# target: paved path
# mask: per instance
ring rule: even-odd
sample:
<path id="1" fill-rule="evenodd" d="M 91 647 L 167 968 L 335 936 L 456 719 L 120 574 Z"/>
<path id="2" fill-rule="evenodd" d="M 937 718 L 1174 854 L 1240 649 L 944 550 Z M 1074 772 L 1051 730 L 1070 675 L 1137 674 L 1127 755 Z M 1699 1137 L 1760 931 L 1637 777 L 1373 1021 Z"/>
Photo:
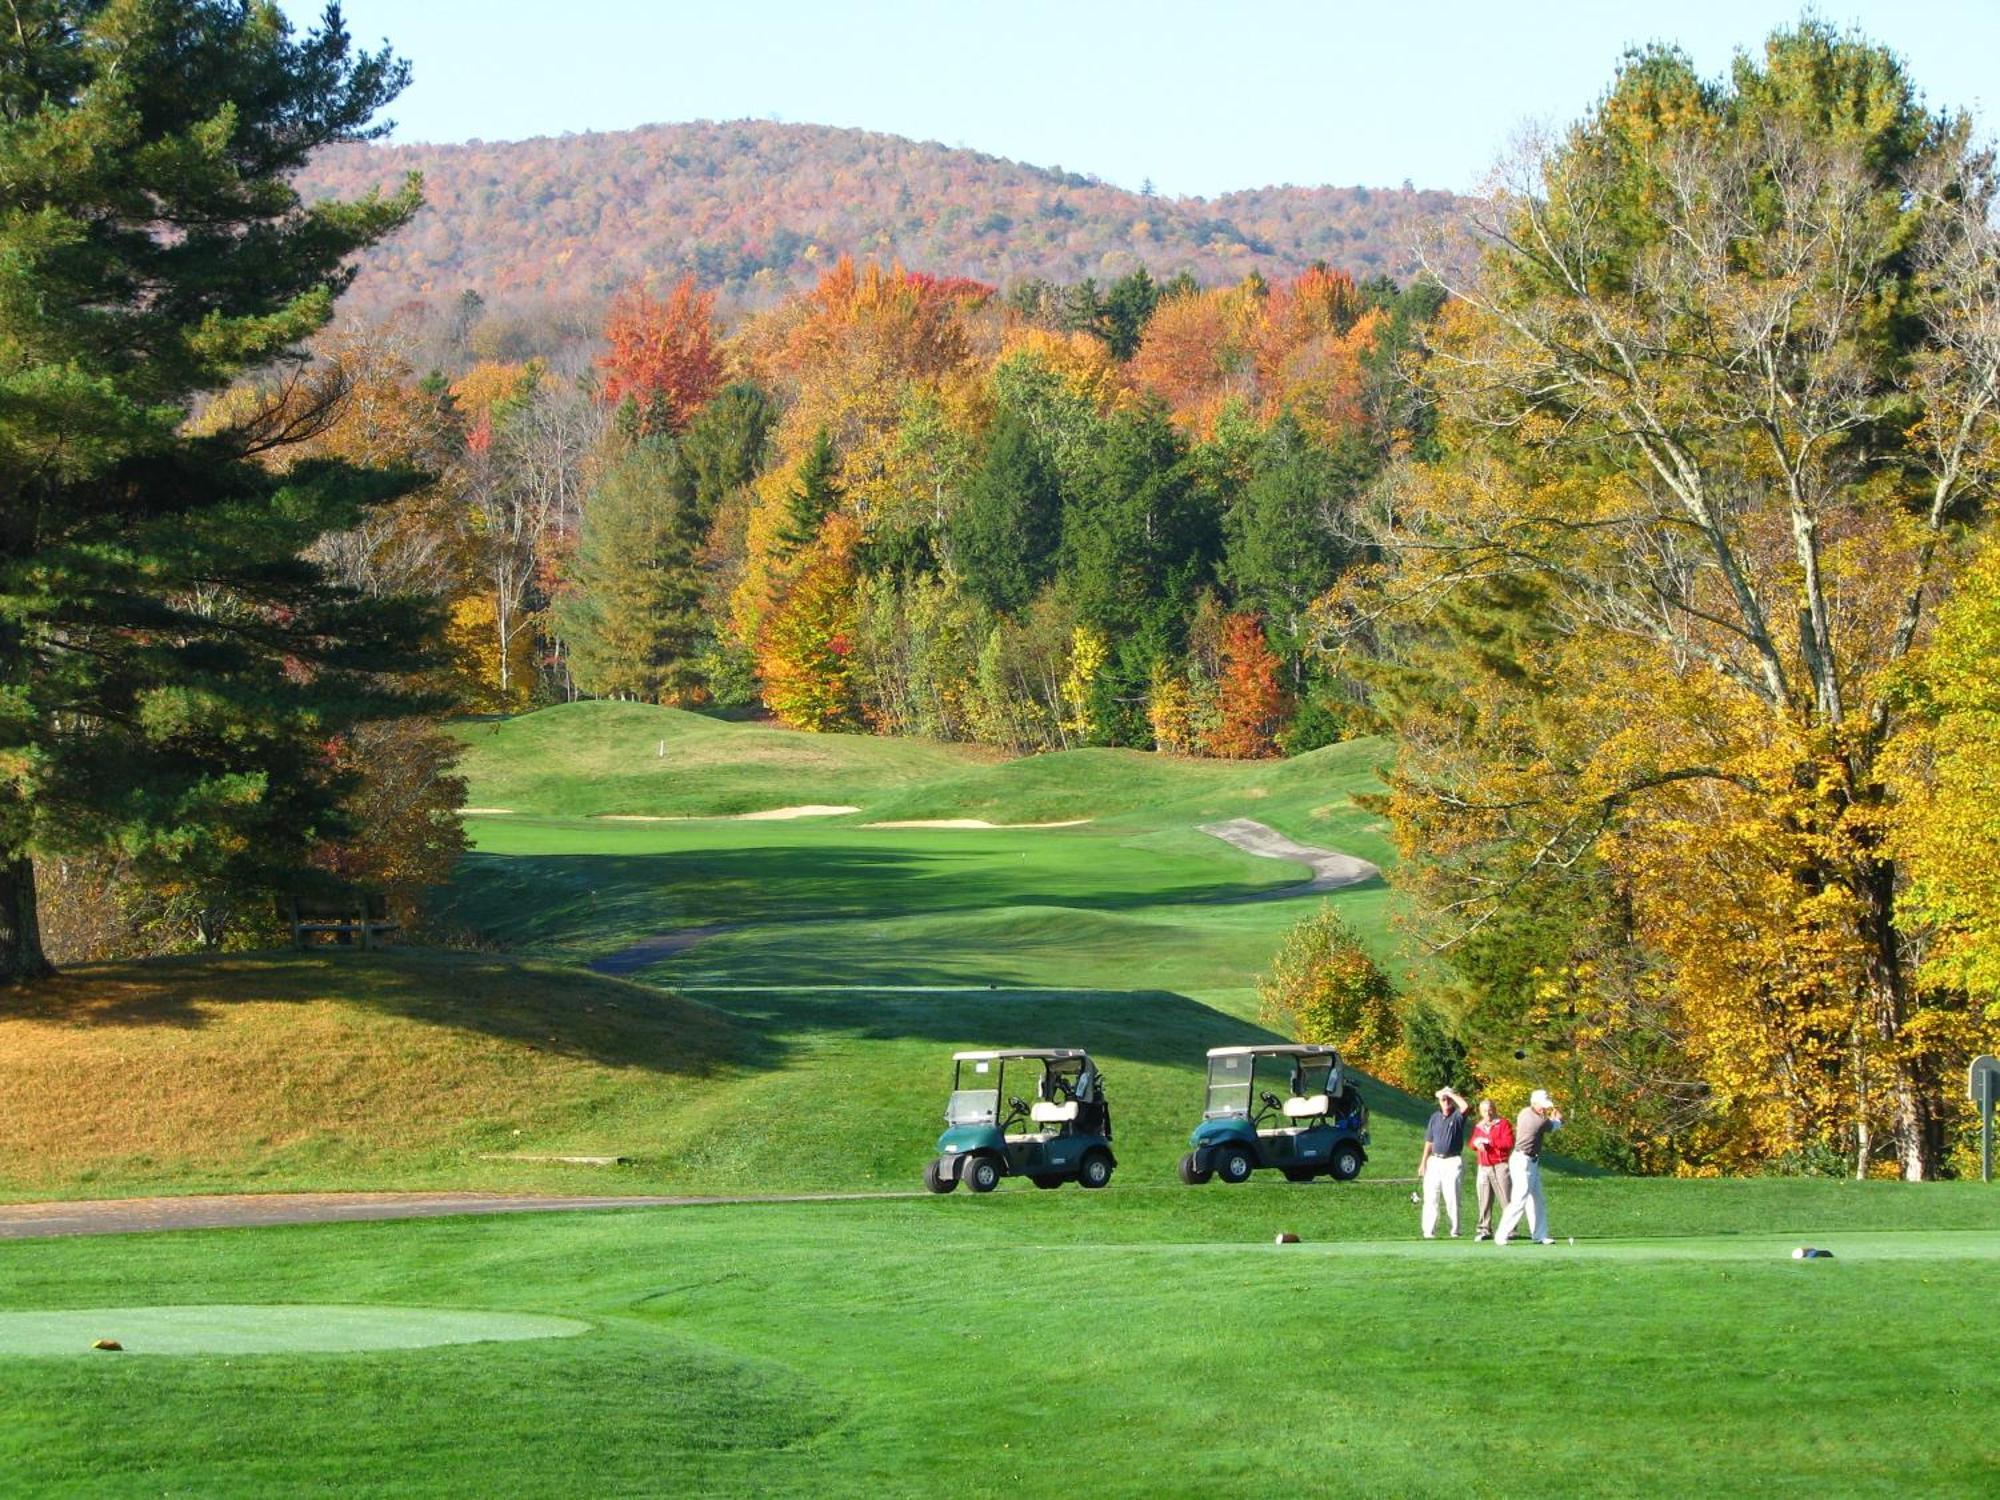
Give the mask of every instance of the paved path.
<path id="1" fill-rule="evenodd" d="M 1201 831 L 1256 856 L 1300 862 L 1313 871 L 1313 878 L 1304 883 L 1254 895 L 1248 899 L 1274 899 L 1339 889 L 1380 877 L 1380 868 L 1368 861 L 1336 851 L 1295 842 L 1268 826 L 1245 817 L 1201 826 Z"/>
<path id="2" fill-rule="evenodd" d="M 468 1215 L 765 1203 L 840 1202 L 923 1196 L 918 1193 L 843 1193 L 737 1196 L 578 1196 L 451 1192 L 285 1193 L 169 1197 L 14 1204 L 0 1204 L 0 1241 L 64 1236 L 408 1219 Z"/>

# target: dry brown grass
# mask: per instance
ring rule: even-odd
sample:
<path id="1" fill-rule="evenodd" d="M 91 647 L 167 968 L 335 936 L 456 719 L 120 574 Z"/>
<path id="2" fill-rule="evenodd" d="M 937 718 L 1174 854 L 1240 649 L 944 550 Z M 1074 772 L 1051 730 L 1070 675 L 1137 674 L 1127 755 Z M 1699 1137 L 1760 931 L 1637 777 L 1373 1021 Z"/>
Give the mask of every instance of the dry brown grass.
<path id="1" fill-rule="evenodd" d="M 475 1164 L 477 1153 L 512 1150 L 634 1152 L 646 1148 L 648 1127 L 697 1079 L 742 1057 L 745 1038 L 727 1016 L 656 991 L 509 957 L 406 952 L 328 956 L 259 955 L 87 966 L 24 993 L 0 994 L 0 1193 L 15 1197 L 197 1189 L 218 1184 L 299 1187 L 549 1185 L 543 1176 Z M 612 1184 L 595 1180 L 570 1185 L 601 1191 Z"/>

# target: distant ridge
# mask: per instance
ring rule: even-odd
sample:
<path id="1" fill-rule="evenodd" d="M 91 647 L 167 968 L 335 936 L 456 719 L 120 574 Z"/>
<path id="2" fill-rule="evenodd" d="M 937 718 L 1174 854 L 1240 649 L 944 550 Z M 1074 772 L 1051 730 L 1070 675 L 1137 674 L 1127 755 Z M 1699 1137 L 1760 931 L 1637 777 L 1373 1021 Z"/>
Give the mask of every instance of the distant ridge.
<path id="1" fill-rule="evenodd" d="M 420 170 L 428 204 L 414 225 L 368 255 L 351 299 L 366 310 L 452 297 L 469 288 L 503 301 L 595 299 L 640 276 L 692 273 L 732 304 L 761 305 L 813 280 L 839 254 L 899 260 L 912 268 L 991 281 L 1112 279 L 1142 265 L 1159 277 L 1186 269 L 1206 284 L 1237 279 L 1251 271 L 1285 276 L 1320 259 L 1358 275 L 1409 276 L 1413 241 L 1460 201 L 1442 190 L 1270 186 L 1207 199 L 1154 197 L 1063 170 L 862 130 L 757 121 L 686 123 L 499 143 L 348 146 L 324 153 L 299 179 L 306 197 L 349 196 Z"/>

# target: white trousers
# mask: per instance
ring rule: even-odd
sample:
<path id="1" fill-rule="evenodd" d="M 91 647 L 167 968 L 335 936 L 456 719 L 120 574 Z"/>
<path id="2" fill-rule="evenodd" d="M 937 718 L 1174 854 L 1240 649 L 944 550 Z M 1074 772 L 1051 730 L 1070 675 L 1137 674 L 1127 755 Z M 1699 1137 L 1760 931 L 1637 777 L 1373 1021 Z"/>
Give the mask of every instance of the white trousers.
<path id="1" fill-rule="evenodd" d="M 1516 1150 L 1509 1158 L 1511 1189 L 1508 1204 L 1495 1237 L 1495 1244 L 1505 1244 L 1525 1214 L 1530 1240 L 1545 1241 L 1552 1239 L 1538 1160 Z"/>
<path id="2" fill-rule="evenodd" d="M 1422 1214 L 1422 1232 L 1425 1237 L 1433 1237 L 1437 1224 L 1439 1199 L 1443 1199 L 1447 1209 L 1451 1233 L 1457 1236 L 1460 1228 L 1460 1183 L 1463 1157 L 1432 1157 L 1427 1162 L 1424 1177 L 1424 1196 Z"/>

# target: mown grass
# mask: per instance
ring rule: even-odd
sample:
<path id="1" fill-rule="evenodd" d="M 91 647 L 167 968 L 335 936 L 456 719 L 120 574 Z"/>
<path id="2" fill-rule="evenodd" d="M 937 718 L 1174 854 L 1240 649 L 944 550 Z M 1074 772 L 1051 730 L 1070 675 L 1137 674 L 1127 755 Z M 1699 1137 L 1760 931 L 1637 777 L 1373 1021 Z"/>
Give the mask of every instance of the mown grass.
<path id="1" fill-rule="evenodd" d="M 996 1194 L 0 1243 L 0 1309 L 327 1302 L 554 1313 L 593 1325 L 579 1337 L 378 1352 L 239 1356 L 0 1356 L 0 1470 L 8 1494 L 749 1494 L 1147 1497 L 1194 1493 L 1648 1495 L 1985 1493 L 2000 1462 L 1987 1325 L 2000 1285 L 2000 1196 L 1973 1184 L 1634 1181 L 1550 1171 L 1555 1247 L 1422 1243 L 1408 1198 L 1421 1106 L 1372 1084 L 1377 1159 L 1358 1183 L 1182 1188 L 1170 1171 L 1199 1107 L 1202 1050 L 1258 1037 L 1249 987 L 1283 930 L 1317 901 L 1259 898 L 1304 872 L 1239 854 L 1195 831 L 1213 818 L 1253 815 L 1300 839 L 1384 859 L 1379 826 L 1353 800 L 1373 784 L 1373 747 L 1343 746 L 1279 766 L 1216 767 L 1096 751 L 987 766 L 941 748 L 807 738 L 604 704 L 505 724 L 475 766 L 474 802 L 548 813 L 482 820 L 460 907 L 496 937 L 574 960 L 688 925 L 727 929 L 648 971 L 685 993 L 600 979 L 550 962 L 414 952 L 235 958 L 85 969 L 0 1017 L 0 1191 L 19 1196 L 220 1188 L 469 1187 L 671 1192 L 912 1189 L 938 1128 L 952 1047 L 999 1043 L 1087 1045 L 1107 1072 L 1121 1169 L 1102 1194 L 1007 1184 Z M 828 824 L 591 822 L 604 810 L 722 812 L 812 800 L 869 809 Z M 676 723 L 677 781 L 587 744 L 593 722 L 634 740 Z M 864 830 L 888 817 L 1093 818 L 1071 831 Z M 1378 882 L 1331 898 L 1389 955 L 1388 895 Z M 622 1169 L 554 1168 L 481 1156 L 550 1151 L 628 1154 Z M 1833 1248 L 1833 1261 L 1791 1261 L 1802 1242 Z"/>
<path id="2" fill-rule="evenodd" d="M 101 1355 L 0 1359 L 0 1465 L 14 1494 L 233 1494 L 346 1490 L 391 1494 L 1161 1495 L 1229 1490 L 1346 1495 L 1982 1494 L 2000 1457 L 1990 1417 L 2000 1390 L 1985 1327 L 2000 1280 L 2000 1198 L 1974 1187 L 1792 1182 L 1651 1183 L 1565 1182 L 1553 1197 L 1558 1231 L 1580 1241 L 1547 1249 L 1418 1242 L 1402 1193 L 1385 1187 L 1127 1190 L 942 1199 L 368 1225 L 0 1245 L 0 1307 L 307 1300 L 512 1309 L 582 1317 L 595 1326 L 579 1338 L 378 1353 L 209 1358 Z M 1836 1249 L 1833 1261 L 1793 1262 L 1786 1252 L 1804 1236 Z M 1280 1227 L 1306 1242 L 1271 1246 Z"/>
<path id="3" fill-rule="evenodd" d="M 1091 749 L 967 767 L 912 783 L 847 818 L 769 823 L 703 822 L 632 823 L 505 816 L 472 820 L 477 849 L 461 871 L 453 916 L 504 946 L 573 960 L 600 957 L 659 933 L 712 925 L 732 929 L 661 968 L 655 977 L 758 983 L 950 981 L 1168 989 L 1239 1007 L 1285 929 L 1312 909 L 1313 901 L 1255 902 L 1305 878 L 1304 867 L 1246 855 L 1199 831 L 1205 823 L 1252 816 L 1297 839 L 1387 863 L 1392 857 L 1381 821 L 1356 801 L 1379 789 L 1380 745 L 1357 741 L 1284 762 L 1227 764 Z M 671 760 L 688 737 L 683 804 L 722 813 L 726 800 L 700 768 L 719 746 L 742 740 L 763 757 L 795 756 L 793 771 L 767 771 L 763 807 L 818 798 L 820 784 L 797 780 L 824 753 L 855 763 L 886 755 L 900 776 L 910 746 L 893 741 L 800 735 L 626 705 L 577 705 L 616 711 L 667 736 Z M 566 708 L 528 716 L 468 760 L 474 806 L 510 806 L 531 746 L 538 774 L 573 780 L 565 806 L 603 813 L 562 725 L 596 723 Z M 1387 892 L 1376 883 L 1334 897 L 1387 961 L 1402 962 L 1387 925 Z M 1012 829 L 874 828 L 867 823 L 961 817 L 1006 824 L 1089 820 L 1081 827 Z"/>
<path id="4" fill-rule="evenodd" d="M 792 805 L 860 805 L 890 797 L 909 785 L 952 774 L 994 757 L 981 750 L 867 736 L 807 735 L 761 724 L 724 721 L 680 710 L 633 703 L 583 702 L 504 719 L 463 721 L 457 727 L 475 807 L 505 807 L 521 814 L 562 817 L 616 815 L 726 815 Z"/>
<path id="5" fill-rule="evenodd" d="M 757 806 L 893 789 L 910 815 L 1090 816 L 1085 826 L 1054 829 L 869 829 L 863 817 L 792 822 L 630 822 L 514 815 L 474 820 L 479 846 L 461 871 L 455 914 L 499 946 L 567 964 L 424 953 L 250 958 L 83 969 L 0 1021 L 0 1129 L 21 1148 L 0 1159 L 0 1192 L 17 1198 L 195 1190 L 468 1187 L 631 1192 L 724 1192 L 910 1187 L 935 1136 L 949 1050 L 972 1045 L 1088 1045 L 1111 1071 L 1127 1173 L 1164 1179 L 1198 1108 L 1200 1059 L 1209 1046 L 1256 1038 L 1254 982 L 1280 938 L 1319 898 L 1268 899 L 1303 878 L 1304 868 L 1245 854 L 1199 831 L 1199 823 L 1255 811 L 1302 837 L 1337 824 L 1340 844 L 1382 855 L 1352 797 L 1373 783 L 1373 752 L 1350 745 L 1286 765 L 1224 766 L 1102 751 L 972 767 L 958 752 L 875 739 L 810 736 L 633 705 L 590 704 L 471 727 L 474 804 L 606 808 L 631 788 L 614 763 L 640 735 L 668 736 L 678 795 L 714 810 L 743 773 L 763 788 Z M 573 965 L 687 927 L 717 931 L 642 976 L 688 987 L 689 999 L 589 977 Z M 1387 950 L 1387 891 L 1378 882 L 1332 898 Z M 1408 1102 L 1378 1091 L 1383 1160 L 1415 1157 Z M 614 1155 L 630 1161 L 612 1170 L 486 1159 L 493 1156 Z M 949 762 L 945 789 L 911 779 Z M 912 984 L 964 991 L 909 995 Z"/>
<path id="6" fill-rule="evenodd" d="M 542 963 L 408 951 L 332 957 L 257 956 L 81 969 L 0 1022 L 0 1193 L 17 1198 L 243 1189 L 294 1190 L 466 1187 L 644 1193 L 713 1193 L 913 1189 L 939 1129 L 952 1049 L 980 1045 L 1081 1045 L 1093 1049 L 1111 1082 L 1121 1168 L 1132 1181 L 1166 1182 L 1198 1111 L 1205 1048 L 1269 1036 L 1254 1024 L 1176 993 L 1135 989 L 895 991 L 737 988 L 688 998 Z M 1386 1172 L 1406 1173 L 1416 1153 L 1416 1111 L 1399 1093 L 1369 1085 Z M 586 1167 L 486 1158 L 553 1154 L 627 1156 L 623 1167 Z"/>

